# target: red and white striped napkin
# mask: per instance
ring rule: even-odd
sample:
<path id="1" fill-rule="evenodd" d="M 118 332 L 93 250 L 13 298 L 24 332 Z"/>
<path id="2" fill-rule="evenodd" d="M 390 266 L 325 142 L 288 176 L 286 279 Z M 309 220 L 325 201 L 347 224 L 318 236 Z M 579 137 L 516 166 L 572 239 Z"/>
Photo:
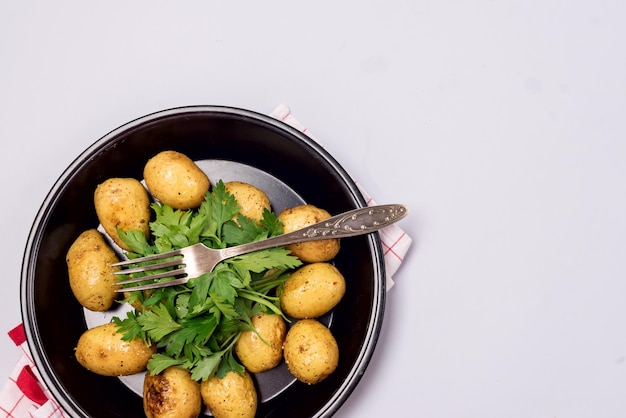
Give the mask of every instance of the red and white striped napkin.
<path id="1" fill-rule="evenodd" d="M 0 417 L 13 418 L 65 418 L 70 417 L 55 401 L 43 383 L 32 360 L 26 341 L 23 326 L 20 324 L 8 333 L 10 338 L 22 352 L 18 362 L 0 394 Z M 400 266 L 412 242 L 411 238 L 395 223 L 379 231 L 384 251 L 384 256 L 387 274 L 386 287 L 388 291 L 394 284 L 392 277 Z M 281 104 L 270 113 L 271 116 L 297 129 L 319 143 L 311 134 L 293 115 L 288 107 Z M 374 201 L 359 183 L 355 181 L 368 205 L 376 205 Z"/>

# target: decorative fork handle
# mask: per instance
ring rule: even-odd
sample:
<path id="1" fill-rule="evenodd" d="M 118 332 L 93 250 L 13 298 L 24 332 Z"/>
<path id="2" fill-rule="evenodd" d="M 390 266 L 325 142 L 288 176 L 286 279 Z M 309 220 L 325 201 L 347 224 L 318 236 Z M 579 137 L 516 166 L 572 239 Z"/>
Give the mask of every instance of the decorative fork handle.
<path id="1" fill-rule="evenodd" d="M 222 254 L 227 258 L 265 249 L 283 246 L 296 243 L 325 239 L 332 239 L 364 235 L 381 229 L 398 221 L 407 215 L 408 207 L 398 204 L 371 206 L 352 210 L 345 212 L 318 223 L 303 228 L 295 231 L 266 239 L 233 247 L 229 247 L 221 250 Z"/>

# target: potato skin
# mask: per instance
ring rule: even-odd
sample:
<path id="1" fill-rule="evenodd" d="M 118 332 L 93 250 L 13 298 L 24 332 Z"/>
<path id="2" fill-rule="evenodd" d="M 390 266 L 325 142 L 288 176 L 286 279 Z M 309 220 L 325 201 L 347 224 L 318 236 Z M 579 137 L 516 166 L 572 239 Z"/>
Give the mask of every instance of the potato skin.
<path id="1" fill-rule="evenodd" d="M 111 247 L 106 243 L 102 235 L 95 229 L 90 229 L 80 234 L 70 247 L 66 255 L 66 263 L 68 267 L 68 273 L 71 290 L 78 301 L 82 306 L 92 311 L 106 311 L 112 306 L 118 295 L 115 291 L 119 286 L 117 285 L 118 279 L 114 273 L 120 269 L 110 265 L 119 261 L 118 257 Z"/>
<path id="2" fill-rule="evenodd" d="M 149 360 L 156 351 L 156 345 L 149 347 L 140 339 L 135 339 L 131 341 L 122 341 L 122 334 L 117 332 L 117 326 L 113 323 L 107 323 L 87 330 L 80 337 L 75 350 L 76 359 L 85 368 L 97 374 L 105 376 L 122 376 L 134 374 L 145 370 Z"/>
<path id="3" fill-rule="evenodd" d="M 281 309 L 288 315 L 296 319 L 311 318 L 316 318 L 326 313 L 336 306 L 345 294 L 346 285 L 344 277 L 334 265 L 324 262 L 303 265 L 294 271 L 284 283 L 280 298 Z"/>
<path id="4" fill-rule="evenodd" d="M 150 159 L 144 167 L 144 178 L 149 191 L 161 202 L 177 209 L 185 210 L 198 207 L 204 199 L 206 194 L 210 187 L 210 182 L 207 176 L 188 156 L 173 150 L 167 150 L 159 153 Z"/>
<path id="5" fill-rule="evenodd" d="M 197 418 L 201 412 L 202 404 L 202 400 L 200 390 L 200 383 L 192 379 L 189 371 L 178 367 L 170 367 L 158 374 L 154 375 L 147 372 L 144 378 L 143 395 L 143 401 L 144 411 L 147 418 Z"/>
<path id="6" fill-rule="evenodd" d="M 284 358 L 290 372 L 300 381 L 309 384 L 319 383 L 330 375 L 337 368 L 339 354 L 337 342 L 331 332 L 326 326 L 314 319 L 304 319 L 295 323 L 288 331 L 284 344 Z"/>
<path id="7" fill-rule="evenodd" d="M 97 216 L 104 229 L 117 245 L 126 250 L 131 250 L 120 238 L 117 232 L 117 227 L 123 231 L 140 230 L 147 238 L 149 235 L 149 225 L 151 213 L 149 196 L 143 185 L 138 180 L 131 178 L 110 178 L 97 186 L 94 195 L 94 203 Z"/>
<path id="8" fill-rule="evenodd" d="M 318 262 L 330 261 L 336 256 L 340 249 L 340 241 L 337 237 L 328 239 L 292 244 L 286 247 L 288 249 L 302 261 L 311 263 Z M 325 210 L 309 204 L 305 204 L 286 209 L 280 213 L 278 217 L 283 223 L 283 228 L 285 234 L 311 225 L 322 221 L 332 216 Z"/>
<path id="9" fill-rule="evenodd" d="M 284 319 L 279 315 L 262 313 L 251 318 L 253 326 L 265 341 L 261 340 L 255 331 L 249 330 L 243 332 L 235 344 L 235 352 L 246 369 L 252 373 L 257 373 L 271 369 L 277 366 L 282 359 L 282 346 L 286 333 L 286 325 Z"/>
<path id="10" fill-rule="evenodd" d="M 258 396 L 252 378 L 248 372 L 244 372 L 243 376 L 234 371 L 230 371 L 221 379 L 216 376 L 201 382 L 201 393 L 204 403 L 208 407 L 215 418 L 229 418 L 233 417 L 244 418 L 253 418 L 256 413 L 258 402 Z"/>
<path id="11" fill-rule="evenodd" d="M 269 199 L 263 191 L 250 184 L 238 181 L 225 182 L 225 189 L 234 196 L 240 207 L 239 213 L 255 221 L 260 222 L 263 218 L 264 209 L 271 210 L 271 207 Z"/>

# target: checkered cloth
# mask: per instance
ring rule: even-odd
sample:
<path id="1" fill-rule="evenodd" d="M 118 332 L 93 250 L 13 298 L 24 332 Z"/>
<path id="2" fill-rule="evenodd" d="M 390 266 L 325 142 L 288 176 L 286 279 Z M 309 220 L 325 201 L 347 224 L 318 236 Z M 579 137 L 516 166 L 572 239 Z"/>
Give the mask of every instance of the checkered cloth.
<path id="1" fill-rule="evenodd" d="M 22 355 L 0 394 L 0 416 L 9 418 L 61 418 L 68 417 L 50 395 L 48 391 L 41 382 L 40 377 L 34 364 L 26 342 L 26 338 L 22 324 L 9 331 L 8 335 L 15 344 L 22 351 Z"/>
<path id="2" fill-rule="evenodd" d="M 10 338 L 22 350 L 22 355 L 0 394 L 0 417 L 13 418 L 64 418 L 69 417 L 54 400 L 40 378 L 29 351 L 22 323 L 8 333 Z M 392 277 L 399 267 L 412 242 L 411 238 L 395 223 L 379 231 L 380 236 L 384 251 L 384 256 L 387 274 L 386 281 L 386 287 L 388 291 L 394 284 Z M 284 105 L 280 105 L 271 112 L 271 116 L 297 129 L 319 143 L 311 134 L 293 115 L 288 107 Z M 355 181 L 369 206 L 376 204 L 359 183 Z"/>

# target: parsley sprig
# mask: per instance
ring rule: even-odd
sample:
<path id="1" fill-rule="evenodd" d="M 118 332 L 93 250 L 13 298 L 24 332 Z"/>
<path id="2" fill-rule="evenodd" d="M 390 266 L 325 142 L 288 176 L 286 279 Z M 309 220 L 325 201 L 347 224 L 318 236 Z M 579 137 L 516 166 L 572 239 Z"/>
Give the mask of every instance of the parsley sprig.
<path id="1" fill-rule="evenodd" d="M 156 289 L 150 292 L 131 292 L 125 301 L 141 308 L 128 311 L 125 318 L 113 318 L 125 340 L 140 338 L 148 344 L 157 344 L 159 350 L 148 363 L 149 373 L 156 374 L 171 366 L 178 366 L 190 370 L 194 380 L 204 380 L 216 374 L 221 378 L 229 371 L 243 373 L 244 367 L 237 361 L 232 348 L 243 331 L 253 329 L 251 317 L 265 311 L 283 316 L 274 290 L 287 279 L 290 271 L 302 263 L 285 248 L 273 248 L 231 258 L 218 264 L 213 271 L 189 280 L 187 284 Z M 201 206 L 195 210 L 181 211 L 160 203 L 151 204 L 156 218 L 150 223 L 151 237 L 148 241 L 140 231 L 120 232 L 120 236 L 131 249 L 127 256 L 131 259 L 165 252 L 202 242 L 209 247 L 218 249 L 250 242 L 282 234 L 282 224 L 272 212 L 265 210 L 261 223 L 238 214 L 240 207 L 234 196 L 227 192 L 223 182 L 219 181 L 206 196 Z"/>

